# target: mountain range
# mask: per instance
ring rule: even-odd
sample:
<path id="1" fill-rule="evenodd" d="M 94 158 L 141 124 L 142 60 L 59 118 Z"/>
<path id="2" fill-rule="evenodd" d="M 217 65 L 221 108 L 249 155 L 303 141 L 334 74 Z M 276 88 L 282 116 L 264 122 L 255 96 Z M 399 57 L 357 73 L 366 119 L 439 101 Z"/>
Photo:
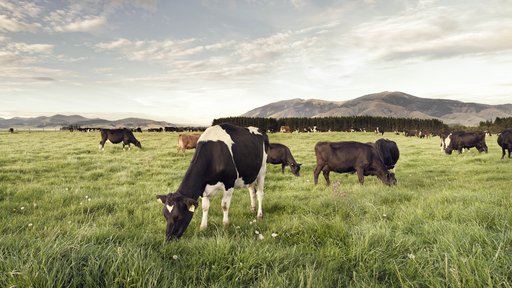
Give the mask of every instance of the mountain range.
<path id="1" fill-rule="evenodd" d="M 0 128 L 40 128 L 38 129 L 47 128 L 61 128 L 59 127 L 74 125 L 82 127 L 86 127 L 117 128 L 125 127 L 132 128 L 140 127 L 144 129 L 156 127 L 175 126 L 177 125 L 163 121 L 159 121 L 137 118 L 128 118 L 117 120 L 107 120 L 99 118 L 93 118 L 95 119 L 88 118 L 78 115 L 62 115 L 58 114 L 53 116 L 44 116 L 29 118 L 16 117 L 9 119 L 0 118 Z"/>
<path id="2" fill-rule="evenodd" d="M 449 125 L 477 126 L 482 121 L 493 120 L 497 117 L 512 117 L 512 104 L 493 105 L 474 103 L 469 103 L 453 100 L 423 98 L 400 92 L 389 92 L 384 92 L 366 95 L 352 100 L 344 101 L 329 101 L 314 99 L 293 99 L 271 103 L 257 108 L 245 113 L 240 116 L 253 117 L 269 117 L 276 118 L 299 117 L 321 117 L 344 116 L 375 116 L 401 118 L 438 119 Z"/>

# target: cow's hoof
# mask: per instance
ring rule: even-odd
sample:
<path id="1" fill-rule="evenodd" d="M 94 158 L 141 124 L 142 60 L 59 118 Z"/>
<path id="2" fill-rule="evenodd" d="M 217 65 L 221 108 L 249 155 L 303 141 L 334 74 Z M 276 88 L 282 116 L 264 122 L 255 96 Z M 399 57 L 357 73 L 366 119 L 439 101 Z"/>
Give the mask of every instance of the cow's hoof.
<path id="1" fill-rule="evenodd" d="M 263 214 L 258 214 L 257 217 L 257 219 L 263 219 Z"/>

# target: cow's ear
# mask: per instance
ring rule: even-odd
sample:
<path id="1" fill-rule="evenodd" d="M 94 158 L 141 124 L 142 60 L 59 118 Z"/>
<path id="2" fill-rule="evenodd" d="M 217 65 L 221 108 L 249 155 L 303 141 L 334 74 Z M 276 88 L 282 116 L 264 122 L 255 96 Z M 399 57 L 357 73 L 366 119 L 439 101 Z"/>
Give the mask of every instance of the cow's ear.
<path id="1" fill-rule="evenodd" d="M 198 206 L 198 202 L 196 200 L 189 198 L 185 198 L 184 201 L 185 205 L 186 204 L 188 211 L 192 212 L 193 213 Z"/>
<path id="2" fill-rule="evenodd" d="M 297 165 L 299 168 L 302 164 L 301 163 L 297 163 Z"/>
<path id="3" fill-rule="evenodd" d="M 167 195 L 157 195 L 156 197 L 158 202 L 165 204 L 167 200 Z"/>

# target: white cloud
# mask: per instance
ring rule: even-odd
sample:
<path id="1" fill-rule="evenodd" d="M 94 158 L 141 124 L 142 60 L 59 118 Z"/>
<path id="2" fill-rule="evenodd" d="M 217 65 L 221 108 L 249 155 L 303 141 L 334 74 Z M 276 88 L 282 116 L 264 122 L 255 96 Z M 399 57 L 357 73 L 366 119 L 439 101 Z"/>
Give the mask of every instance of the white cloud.
<path id="1" fill-rule="evenodd" d="M 62 32 L 90 32 L 99 30 L 104 27 L 108 23 L 105 17 L 100 16 L 98 17 L 91 17 L 84 19 L 80 19 L 73 22 L 58 26 L 54 27 L 55 31 Z"/>
<path id="2" fill-rule="evenodd" d="M 512 49 L 512 20 L 498 11 L 474 8 L 462 11 L 453 7 L 432 6 L 429 0 L 415 9 L 409 9 L 397 15 L 361 24 L 355 27 L 343 40 L 351 44 L 353 49 L 365 49 L 377 59 L 384 60 L 434 59 L 456 57 L 473 54 L 485 54 Z"/>

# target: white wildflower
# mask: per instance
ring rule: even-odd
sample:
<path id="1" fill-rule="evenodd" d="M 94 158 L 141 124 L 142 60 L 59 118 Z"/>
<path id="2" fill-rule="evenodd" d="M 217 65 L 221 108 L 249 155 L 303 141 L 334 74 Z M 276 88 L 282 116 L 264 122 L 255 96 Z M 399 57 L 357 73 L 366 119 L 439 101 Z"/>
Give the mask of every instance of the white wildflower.
<path id="1" fill-rule="evenodd" d="M 23 210 L 26 208 L 22 206 L 20 209 Z"/>
<path id="2" fill-rule="evenodd" d="M 177 255 L 173 255 L 172 257 L 175 261 L 176 259 L 177 261 L 178 257 Z"/>
<path id="3" fill-rule="evenodd" d="M 274 238 L 278 236 L 278 234 L 277 233 L 273 233 L 270 235 Z"/>
<path id="4" fill-rule="evenodd" d="M 415 255 L 411 253 L 409 253 L 408 256 L 409 259 L 415 259 Z"/>
<path id="5" fill-rule="evenodd" d="M 258 235 L 261 233 L 257 230 L 255 230 L 255 234 Z"/>
<path id="6" fill-rule="evenodd" d="M 33 225 L 34 224 L 30 223 L 29 222 L 28 227 L 32 227 Z"/>
<path id="7" fill-rule="evenodd" d="M 264 236 L 262 234 L 258 234 L 258 240 L 264 240 Z"/>

